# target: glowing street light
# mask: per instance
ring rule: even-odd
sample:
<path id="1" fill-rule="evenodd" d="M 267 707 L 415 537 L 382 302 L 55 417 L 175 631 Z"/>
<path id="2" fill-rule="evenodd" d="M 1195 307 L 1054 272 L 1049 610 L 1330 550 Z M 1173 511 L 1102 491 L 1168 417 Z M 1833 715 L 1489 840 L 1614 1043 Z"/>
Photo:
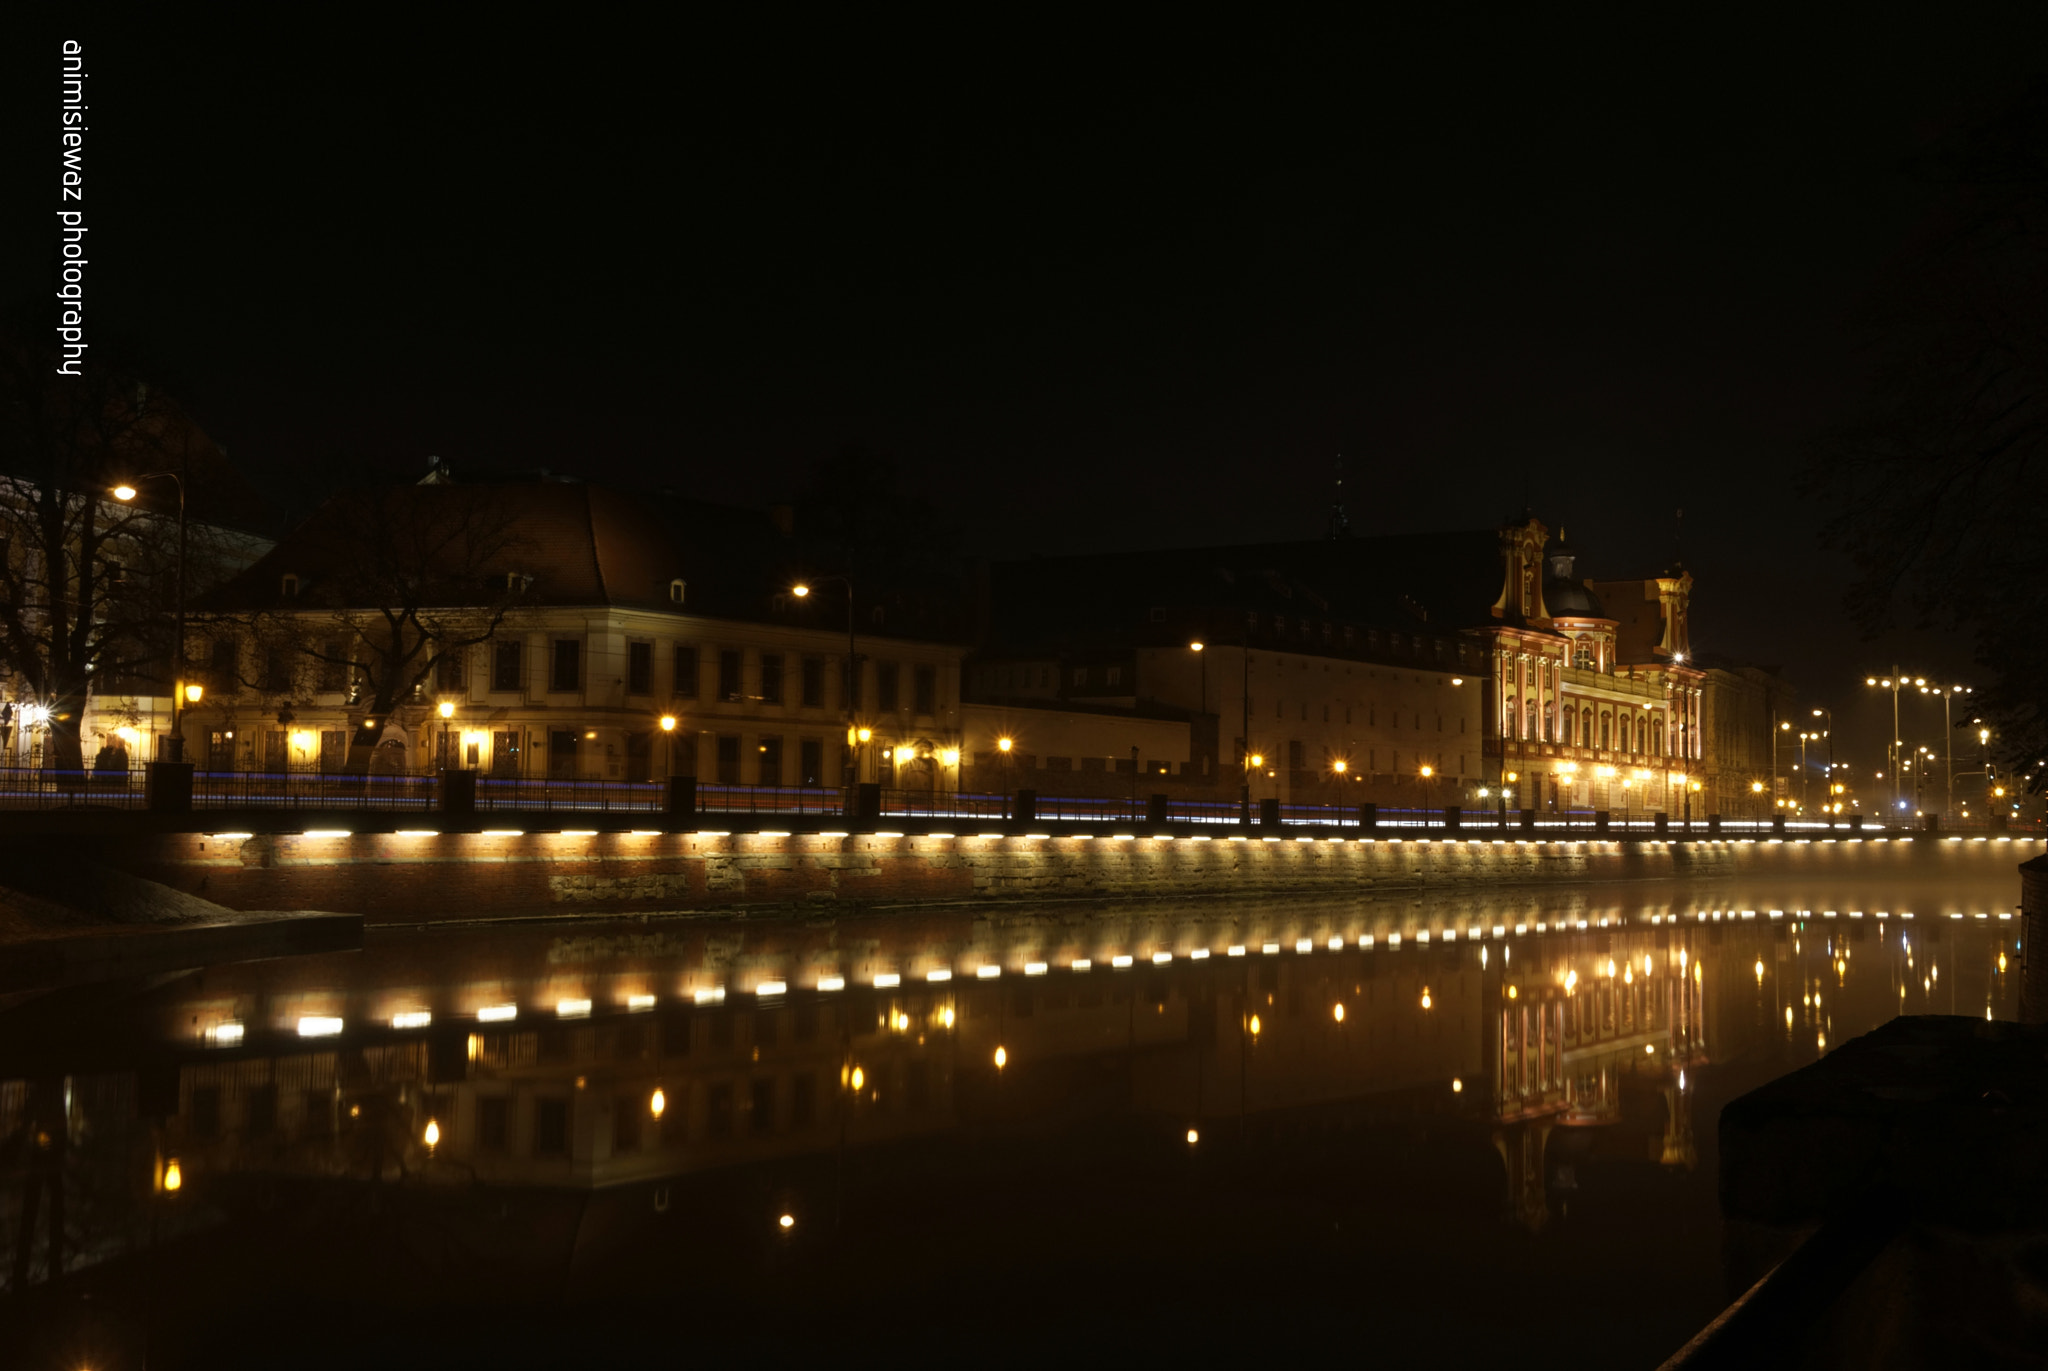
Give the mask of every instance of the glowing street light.
<path id="1" fill-rule="evenodd" d="M 179 694 L 175 677 L 185 669 L 185 576 L 187 555 L 186 482 L 190 469 L 184 468 L 180 470 L 145 473 L 134 478 L 136 482 L 152 479 L 168 479 L 174 483 L 178 492 L 178 539 L 174 586 L 174 631 L 170 731 L 166 741 L 167 761 L 183 761 L 183 741 L 179 717 Z M 139 492 L 135 483 L 122 482 L 111 489 L 114 498 L 125 503 L 134 500 Z M 187 687 L 187 697 L 193 703 L 197 703 L 196 687 Z"/>

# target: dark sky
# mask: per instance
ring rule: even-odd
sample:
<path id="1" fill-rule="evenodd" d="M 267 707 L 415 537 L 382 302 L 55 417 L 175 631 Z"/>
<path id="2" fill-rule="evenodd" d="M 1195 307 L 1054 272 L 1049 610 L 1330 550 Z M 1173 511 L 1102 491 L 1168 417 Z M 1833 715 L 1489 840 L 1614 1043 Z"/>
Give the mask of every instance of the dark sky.
<path id="1" fill-rule="evenodd" d="M 0 298 L 45 296 L 54 243 L 57 39 L 87 43 L 91 327 L 129 337 L 251 475 L 288 498 L 350 469 L 536 465 L 757 504 L 788 496 L 815 460 L 851 441 L 896 454 L 963 543 L 996 555 L 1320 534 L 1339 452 L 1358 532 L 1489 525 L 1524 507 L 1570 530 L 1593 576 L 1644 574 L 1672 556 L 1678 506 L 1697 589 L 1696 646 L 1786 666 L 1805 689 L 1847 705 L 1880 657 L 1965 670 L 1967 647 L 1932 637 L 1862 645 L 1835 609 L 1845 572 L 1815 546 L 1816 513 L 1791 488 L 1806 437 L 1854 402 L 1863 374 L 1844 316 L 1933 202 L 1901 168 L 1912 151 L 2035 74 L 2048 24 L 2039 6 L 1954 9 L 1800 30 L 1774 15 L 1509 24 L 1475 10 L 1340 29 L 1205 26 L 1116 31 L 1035 11 L 822 30 L 792 11 L 751 32 L 624 11 L 477 10 L 448 28 L 347 10 L 11 12 Z"/>

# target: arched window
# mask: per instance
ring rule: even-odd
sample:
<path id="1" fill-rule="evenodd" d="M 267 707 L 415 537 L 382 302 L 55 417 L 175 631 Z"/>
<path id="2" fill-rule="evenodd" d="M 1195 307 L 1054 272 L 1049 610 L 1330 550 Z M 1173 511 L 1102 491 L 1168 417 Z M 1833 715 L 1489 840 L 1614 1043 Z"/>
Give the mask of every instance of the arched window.
<path id="1" fill-rule="evenodd" d="M 1593 746 L 1594 723 L 1594 714 L 1589 705 L 1581 711 L 1580 746 L 1589 747 Z"/>
<path id="2" fill-rule="evenodd" d="M 1557 709 L 1554 703 L 1545 707 L 1543 715 L 1543 741 L 1550 742 L 1555 741 Z"/>
<path id="3" fill-rule="evenodd" d="M 1574 664 L 1577 669 L 1584 670 L 1591 670 L 1593 657 L 1592 649 L 1589 642 L 1583 637 L 1575 641 L 1574 652 Z"/>
<path id="4" fill-rule="evenodd" d="M 1634 736 L 1635 746 L 1634 750 L 1639 753 L 1646 752 L 1648 748 L 1647 720 L 1641 716 L 1637 717 Z"/>
<path id="5" fill-rule="evenodd" d="M 1537 727 L 1538 707 L 1536 701 L 1531 700 L 1526 703 L 1525 730 L 1524 736 L 1533 741 L 1537 738 Z"/>
<path id="6" fill-rule="evenodd" d="M 1653 723 L 1653 751 L 1660 756 L 1665 753 L 1665 721 L 1662 715 L 1656 717 Z"/>
<path id="7" fill-rule="evenodd" d="M 1507 698 L 1503 718 L 1503 730 L 1504 736 L 1512 739 L 1516 737 L 1516 725 L 1519 717 L 1516 697 L 1511 695 Z"/>
<path id="8" fill-rule="evenodd" d="M 1610 738 L 1612 723 L 1612 716 L 1604 711 L 1600 717 L 1599 746 L 1603 749 L 1607 749 L 1610 744 Z"/>
<path id="9" fill-rule="evenodd" d="M 1623 715 L 1617 717 L 1617 750 L 1625 753 L 1630 751 L 1631 733 L 1629 716 Z"/>

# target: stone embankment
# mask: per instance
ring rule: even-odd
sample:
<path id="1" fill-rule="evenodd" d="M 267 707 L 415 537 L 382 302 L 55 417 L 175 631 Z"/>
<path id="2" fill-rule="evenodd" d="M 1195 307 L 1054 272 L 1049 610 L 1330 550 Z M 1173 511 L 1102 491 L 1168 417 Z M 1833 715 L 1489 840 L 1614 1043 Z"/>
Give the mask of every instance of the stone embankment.
<path id="1" fill-rule="evenodd" d="M 2040 839 L 1800 841 L 1432 840 L 1234 836 L 1129 837 L 663 832 L 433 832 L 160 834 L 73 851 L 62 860 L 109 864 L 231 909 L 317 909 L 360 914 L 371 923 L 574 916 L 608 917 L 697 911 L 1223 897 L 1334 896 L 1631 881 L 1707 882 L 1750 876 L 1838 890 L 1849 883 L 1878 890 L 2016 886 L 2012 867 L 2042 849 Z"/>

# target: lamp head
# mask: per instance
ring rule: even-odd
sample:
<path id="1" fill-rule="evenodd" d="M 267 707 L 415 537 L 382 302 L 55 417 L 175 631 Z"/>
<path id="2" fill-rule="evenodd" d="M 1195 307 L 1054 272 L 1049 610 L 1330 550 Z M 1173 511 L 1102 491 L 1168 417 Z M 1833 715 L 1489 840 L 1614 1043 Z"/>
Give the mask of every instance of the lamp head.
<path id="1" fill-rule="evenodd" d="M 203 686 L 197 683 L 192 683 L 185 686 L 184 691 L 185 697 L 188 703 L 195 704 L 199 703 L 204 693 Z"/>
<path id="2" fill-rule="evenodd" d="M 134 499 L 138 492 L 135 487 L 124 483 L 113 487 L 111 493 L 115 499 L 126 502 Z"/>
<path id="3" fill-rule="evenodd" d="M 1199 653 L 1205 649 L 1205 643 L 1201 641 L 1197 640 L 1190 642 L 1189 646 L 1191 650 Z"/>
<path id="4" fill-rule="evenodd" d="M 659 721 L 659 725 L 664 732 L 672 732 L 675 728 L 677 724 L 677 720 L 675 716 L 671 715 L 663 715 Z"/>
<path id="5" fill-rule="evenodd" d="M 808 584 L 799 582 L 791 587 L 791 594 L 798 598 L 802 598 L 807 597 L 810 593 L 811 589 Z"/>
<path id="6" fill-rule="evenodd" d="M 999 751 L 1006 754 L 1012 751 L 1014 744 L 1012 739 L 1008 737 L 1002 737 L 997 740 L 997 746 Z"/>
<path id="7" fill-rule="evenodd" d="M 444 701 L 439 704 L 438 708 L 439 716 L 445 720 L 452 718 L 455 711 L 455 707 L 452 701 Z"/>

